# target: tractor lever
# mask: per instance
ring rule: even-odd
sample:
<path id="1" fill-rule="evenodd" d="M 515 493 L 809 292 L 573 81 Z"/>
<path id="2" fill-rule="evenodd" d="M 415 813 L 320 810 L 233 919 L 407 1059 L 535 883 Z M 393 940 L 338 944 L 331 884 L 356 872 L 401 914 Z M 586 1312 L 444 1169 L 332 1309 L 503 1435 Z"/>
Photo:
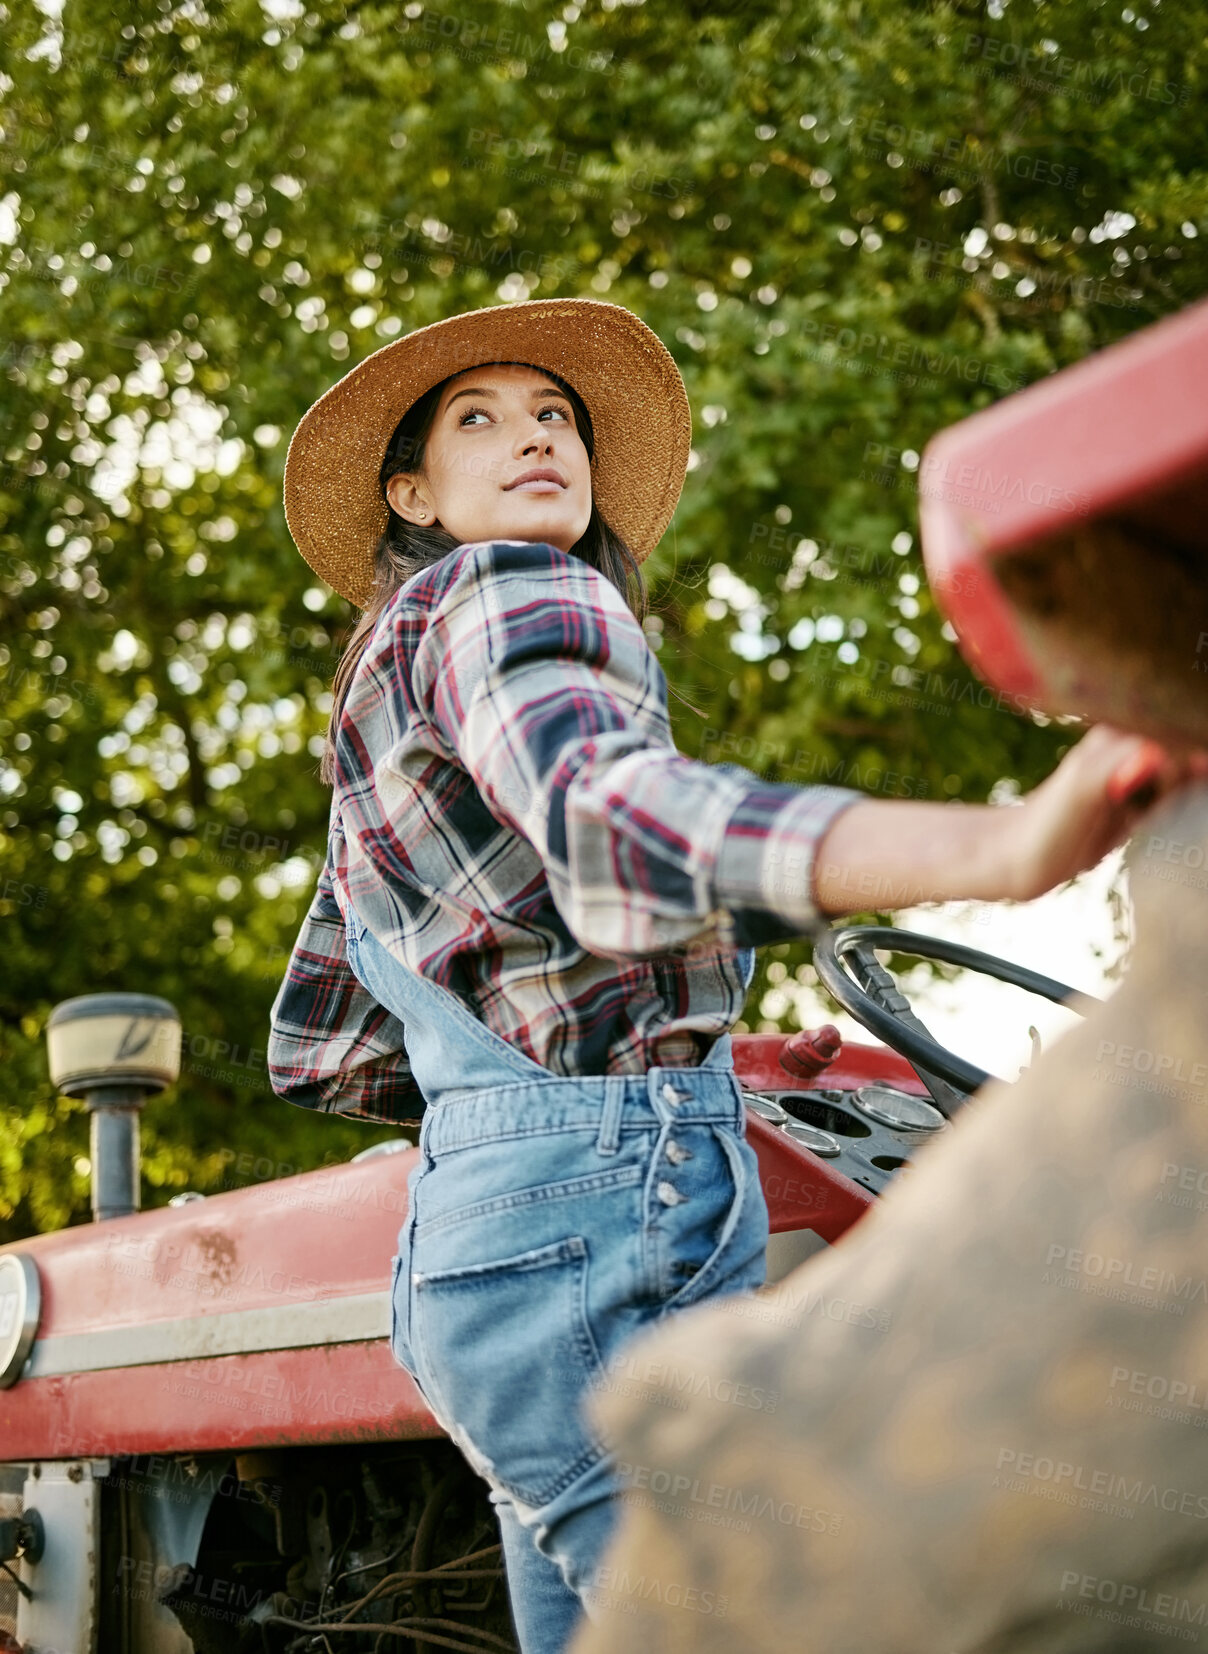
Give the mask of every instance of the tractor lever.
<path id="1" fill-rule="evenodd" d="M 853 974 L 866 993 L 879 1005 L 903 1024 L 930 1040 L 934 1040 L 934 1036 L 912 1009 L 908 1000 L 899 990 L 890 972 L 880 964 L 871 945 L 862 943 L 850 949 L 848 954 Z M 930 1093 L 941 1113 L 948 1119 L 968 1099 L 967 1095 L 912 1060 L 911 1065 Z"/>

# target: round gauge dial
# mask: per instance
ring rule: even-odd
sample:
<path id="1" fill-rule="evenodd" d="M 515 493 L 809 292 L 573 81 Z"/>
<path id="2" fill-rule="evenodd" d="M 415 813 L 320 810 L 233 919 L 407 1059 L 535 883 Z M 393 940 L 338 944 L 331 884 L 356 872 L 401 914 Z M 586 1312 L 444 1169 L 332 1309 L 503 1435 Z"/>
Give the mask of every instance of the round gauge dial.
<path id="1" fill-rule="evenodd" d="M 859 1088 L 854 1094 L 855 1105 L 866 1115 L 881 1124 L 896 1130 L 935 1131 L 946 1123 L 943 1115 L 930 1103 L 920 1098 L 888 1086 L 870 1085 Z"/>
<path id="2" fill-rule="evenodd" d="M 829 1158 L 837 1157 L 842 1151 L 842 1146 L 839 1140 L 829 1133 L 807 1123 L 790 1119 L 783 1128 L 785 1134 L 820 1157 Z"/>
<path id="3" fill-rule="evenodd" d="M 773 1098 L 764 1094 L 744 1090 L 743 1097 L 746 1105 L 757 1115 L 773 1124 L 782 1125 L 790 1118 L 783 1106 Z"/>

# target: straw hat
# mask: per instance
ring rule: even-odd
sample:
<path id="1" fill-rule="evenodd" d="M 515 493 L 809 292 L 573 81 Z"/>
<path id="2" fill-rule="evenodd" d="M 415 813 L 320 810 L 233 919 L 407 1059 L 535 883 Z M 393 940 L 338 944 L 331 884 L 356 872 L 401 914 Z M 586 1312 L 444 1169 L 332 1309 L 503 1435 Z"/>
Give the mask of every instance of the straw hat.
<path id="1" fill-rule="evenodd" d="M 359 607 L 366 608 L 371 596 L 376 549 L 390 512 L 378 482 L 389 439 L 405 412 L 426 390 L 455 373 L 493 360 L 528 362 L 562 376 L 581 397 L 592 419 L 595 449 L 590 469 L 592 497 L 602 515 L 642 562 L 655 547 L 674 513 L 687 471 L 692 415 L 678 366 L 656 334 L 631 311 L 618 305 L 587 298 L 550 298 L 486 307 L 425 326 L 375 351 L 328 390 L 308 410 L 293 433 L 284 468 L 284 509 L 289 530 L 304 559 L 323 580 Z"/>

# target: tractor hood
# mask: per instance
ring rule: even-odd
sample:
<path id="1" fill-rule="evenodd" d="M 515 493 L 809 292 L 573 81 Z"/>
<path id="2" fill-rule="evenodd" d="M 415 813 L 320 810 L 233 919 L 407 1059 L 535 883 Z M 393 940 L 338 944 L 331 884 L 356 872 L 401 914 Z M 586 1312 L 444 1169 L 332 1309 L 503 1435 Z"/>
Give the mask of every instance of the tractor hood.
<path id="1" fill-rule="evenodd" d="M 40 1300 L 35 1337 L 21 1376 L 0 1392 L 0 1437 L 6 1458 L 36 1459 L 318 1441 L 384 1439 L 440 1433 L 407 1374 L 394 1361 L 389 1346 L 391 1260 L 407 1204 L 406 1177 L 419 1151 L 410 1149 L 152 1211 L 31 1238 L 0 1250 L 0 1261 L 18 1257 L 34 1268 Z M 18 1308 L 6 1312 L 15 1338 Z"/>

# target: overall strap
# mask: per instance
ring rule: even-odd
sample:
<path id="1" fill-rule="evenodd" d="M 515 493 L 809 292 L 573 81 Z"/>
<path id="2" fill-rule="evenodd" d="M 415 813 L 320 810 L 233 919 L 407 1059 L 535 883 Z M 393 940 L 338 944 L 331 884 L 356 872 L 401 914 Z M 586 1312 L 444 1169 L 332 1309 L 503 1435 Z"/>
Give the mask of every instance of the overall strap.
<path id="1" fill-rule="evenodd" d="M 348 925 L 347 943 L 350 968 L 374 998 L 404 1022 L 406 1050 L 417 1083 L 430 1104 L 450 1090 L 482 1089 L 522 1080 L 549 1078 L 549 1072 L 486 1026 L 449 991 L 396 960 L 372 932 L 359 923 Z"/>

